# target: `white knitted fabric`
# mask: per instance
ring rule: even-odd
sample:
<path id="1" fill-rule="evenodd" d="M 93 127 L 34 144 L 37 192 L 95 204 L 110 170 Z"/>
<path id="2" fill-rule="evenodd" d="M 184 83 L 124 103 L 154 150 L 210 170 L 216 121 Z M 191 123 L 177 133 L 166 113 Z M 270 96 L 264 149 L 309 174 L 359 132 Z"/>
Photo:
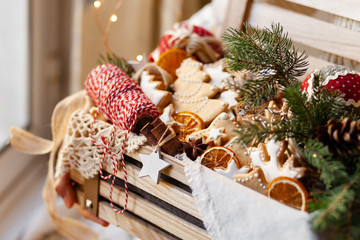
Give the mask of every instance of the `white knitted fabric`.
<path id="1" fill-rule="evenodd" d="M 55 177 L 58 178 L 62 176 L 71 169 L 77 170 L 81 175 L 87 179 L 94 177 L 99 173 L 100 160 L 103 158 L 103 150 L 96 147 L 93 143 L 90 136 L 90 127 L 94 120 L 93 116 L 86 110 L 82 109 L 74 112 L 71 117 L 67 128 L 67 132 L 58 155 L 56 169 Z M 113 130 L 114 126 L 106 122 L 99 120 L 95 120 L 93 127 L 93 136 L 97 143 L 102 143 L 101 137 L 104 137 L 106 143 L 109 139 Z M 125 144 L 125 152 L 133 152 L 146 143 L 146 138 L 142 135 L 137 135 L 133 133 L 130 133 Z M 125 132 L 122 130 L 116 130 L 115 137 L 110 144 L 110 148 L 117 154 L 121 151 L 121 146 Z M 110 163 L 111 159 L 107 156 L 105 159 L 105 164 Z"/>

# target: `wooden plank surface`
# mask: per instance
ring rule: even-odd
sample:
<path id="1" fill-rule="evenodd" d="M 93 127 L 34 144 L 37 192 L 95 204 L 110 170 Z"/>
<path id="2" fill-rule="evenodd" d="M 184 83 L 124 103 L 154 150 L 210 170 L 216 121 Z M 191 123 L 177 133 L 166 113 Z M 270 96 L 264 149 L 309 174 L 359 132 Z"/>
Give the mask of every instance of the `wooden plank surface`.
<path id="1" fill-rule="evenodd" d="M 254 2 L 251 9 L 249 21 L 252 26 L 266 27 L 270 27 L 272 22 L 279 22 L 289 34 L 294 41 L 327 52 L 350 59 L 358 61 L 360 60 L 360 32 L 357 32 L 347 29 L 307 16 L 294 12 L 286 10 L 264 2 Z"/>
<path id="2" fill-rule="evenodd" d="M 128 211 L 129 211 L 156 225 L 181 238 L 182 239 L 209 239 L 206 231 L 169 212 L 165 210 L 150 202 L 149 202 L 130 192 L 129 191 L 128 206 Z M 113 200 L 117 205 L 122 206 L 124 205 L 125 193 L 118 188 L 114 186 L 113 195 Z M 109 196 L 110 188 L 110 184 L 101 180 L 100 185 L 100 195 L 107 198 Z M 109 219 L 111 222 L 110 218 L 114 215 L 106 216 L 101 215 L 106 219 Z"/>
<path id="3" fill-rule="evenodd" d="M 343 17 L 351 19 L 358 21 L 360 21 L 360 4 L 359 0 L 319 0 L 286 0 L 286 1 L 294 3 L 305 6 L 322 11 Z"/>
<path id="4" fill-rule="evenodd" d="M 170 204 L 200 219 L 201 217 L 195 201 L 191 194 L 187 192 L 182 189 L 175 186 L 160 179 L 159 184 L 156 184 L 151 178 L 146 176 L 141 178 L 138 177 L 140 170 L 139 168 L 131 164 L 127 164 L 127 176 L 128 182 L 136 187 L 141 189 L 150 194 L 161 199 Z M 118 178 L 124 179 L 123 171 L 119 170 L 117 173 Z M 111 171 L 111 166 L 105 166 L 105 170 L 109 172 Z"/>
<path id="5" fill-rule="evenodd" d="M 85 181 L 85 179 L 77 170 L 73 169 L 71 169 L 70 172 L 70 177 L 73 181 L 77 183 L 77 184 L 84 185 Z"/>
<path id="6" fill-rule="evenodd" d="M 118 214 L 114 212 L 109 203 L 101 201 L 99 204 L 99 217 L 107 220 L 111 224 L 117 226 L 121 228 L 130 234 L 144 240 L 165 240 L 174 239 L 172 236 L 160 230 L 148 223 L 137 217 L 130 214 L 126 212 L 122 214 Z"/>
<path id="7" fill-rule="evenodd" d="M 218 19 L 224 19 L 222 24 L 216 30 L 215 35 L 220 39 L 226 29 L 230 27 L 238 29 L 242 29 L 241 28 L 243 24 L 246 12 L 250 1 L 248 0 L 227 0 L 225 1 L 215 1 L 212 3 L 216 11 L 214 11 L 215 17 Z M 222 6 L 225 5 L 225 7 Z"/>

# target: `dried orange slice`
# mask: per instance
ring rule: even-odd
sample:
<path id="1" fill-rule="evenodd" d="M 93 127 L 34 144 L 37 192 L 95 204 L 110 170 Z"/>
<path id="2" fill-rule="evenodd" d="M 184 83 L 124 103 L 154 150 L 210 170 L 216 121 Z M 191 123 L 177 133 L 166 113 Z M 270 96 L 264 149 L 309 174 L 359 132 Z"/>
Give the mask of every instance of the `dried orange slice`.
<path id="1" fill-rule="evenodd" d="M 216 169 L 227 169 L 229 163 L 233 160 L 236 162 L 238 168 L 240 168 L 240 163 L 234 152 L 228 148 L 221 146 L 215 146 L 206 150 L 201 156 L 201 164 L 213 170 Z"/>
<path id="2" fill-rule="evenodd" d="M 308 194 L 305 188 L 299 181 L 292 178 L 286 177 L 277 177 L 270 182 L 268 186 L 267 192 L 267 196 L 279 201 L 287 205 L 303 211 L 307 211 L 307 204 Z"/>
<path id="3" fill-rule="evenodd" d="M 183 61 L 185 59 L 188 57 L 186 51 L 178 48 L 172 48 L 162 53 L 159 58 L 156 64 L 166 71 L 172 76 L 175 81 L 176 78 L 176 69 L 178 69 Z"/>
<path id="4" fill-rule="evenodd" d="M 187 136 L 196 131 L 198 131 L 204 129 L 204 121 L 196 114 L 191 112 L 185 111 L 184 112 L 180 112 L 176 113 L 173 117 L 174 119 L 178 124 L 174 125 L 173 127 L 176 133 L 179 140 L 185 142 L 187 138 Z"/>

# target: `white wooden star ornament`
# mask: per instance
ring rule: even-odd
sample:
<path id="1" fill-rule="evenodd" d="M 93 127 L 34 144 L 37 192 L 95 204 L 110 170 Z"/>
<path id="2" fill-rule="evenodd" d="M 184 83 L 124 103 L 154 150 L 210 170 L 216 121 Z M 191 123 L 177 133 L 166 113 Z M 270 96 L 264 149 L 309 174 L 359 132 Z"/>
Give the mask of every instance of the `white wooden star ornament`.
<path id="1" fill-rule="evenodd" d="M 161 159 L 161 156 L 160 151 L 155 149 L 150 155 L 143 154 L 139 154 L 139 156 L 141 160 L 143 165 L 140 172 L 138 177 L 142 177 L 147 176 L 151 177 L 156 184 L 160 183 L 159 182 L 159 175 L 160 171 L 170 166 L 171 166 L 171 164 Z"/>

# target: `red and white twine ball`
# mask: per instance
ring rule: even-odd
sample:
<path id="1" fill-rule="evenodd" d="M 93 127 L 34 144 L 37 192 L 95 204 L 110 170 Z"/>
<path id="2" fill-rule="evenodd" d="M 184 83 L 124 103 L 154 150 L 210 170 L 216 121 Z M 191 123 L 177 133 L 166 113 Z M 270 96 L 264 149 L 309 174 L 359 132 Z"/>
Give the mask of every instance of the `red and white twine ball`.
<path id="1" fill-rule="evenodd" d="M 100 162 L 100 174 L 101 178 L 106 179 L 112 178 L 110 193 L 110 203 L 114 211 L 118 213 L 122 213 L 127 209 L 128 195 L 127 174 L 124 159 L 124 148 L 125 142 L 129 133 L 134 127 L 136 122 L 142 117 L 156 118 L 160 114 L 158 109 L 154 103 L 144 94 L 139 85 L 117 66 L 112 64 L 104 64 L 98 66 L 89 73 L 85 83 L 85 88 L 87 92 L 99 109 L 105 116 L 109 122 L 113 124 L 114 128 L 110 138 L 107 142 L 104 137 L 101 137 L 101 143 L 96 142 L 92 135 L 92 123 L 90 131 L 90 135 L 95 146 L 103 149 L 104 155 Z M 117 210 L 113 204 L 112 199 L 113 188 L 119 164 L 119 160 L 121 160 L 124 173 L 125 187 L 125 203 L 123 210 Z M 115 135 L 115 128 L 126 131 L 122 145 L 118 146 L 121 150 L 117 156 L 109 146 Z M 113 170 L 110 175 L 104 176 L 102 172 L 103 164 L 106 155 L 111 159 Z M 94 122 L 97 115 L 96 113 L 94 117 Z"/>
<path id="2" fill-rule="evenodd" d="M 330 90 L 331 91 L 339 90 L 343 94 L 343 98 L 347 106 L 353 105 L 355 107 L 360 107 L 360 74 L 354 71 L 351 71 L 348 67 L 339 65 L 330 65 L 317 69 L 310 74 L 306 77 L 302 84 L 302 91 L 305 92 L 311 97 L 313 93 L 313 82 L 315 77 L 319 77 L 320 85 L 321 86 Z"/>

